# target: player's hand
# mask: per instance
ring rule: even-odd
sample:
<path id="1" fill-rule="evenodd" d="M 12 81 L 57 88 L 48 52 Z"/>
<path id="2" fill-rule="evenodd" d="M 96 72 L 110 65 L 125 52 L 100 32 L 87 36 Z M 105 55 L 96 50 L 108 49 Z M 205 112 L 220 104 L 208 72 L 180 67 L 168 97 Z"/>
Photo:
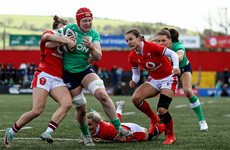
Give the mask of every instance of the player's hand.
<path id="1" fill-rule="evenodd" d="M 75 49 L 76 48 L 76 44 L 75 41 L 69 38 L 67 44 L 67 45 L 69 48 L 70 49 Z"/>
<path id="2" fill-rule="evenodd" d="M 100 138 L 96 137 L 92 139 L 94 140 L 93 141 L 97 143 L 101 143 L 105 141 L 104 140 Z"/>
<path id="3" fill-rule="evenodd" d="M 90 57 L 91 58 L 87 58 L 87 62 L 88 64 L 92 64 L 95 60 L 94 58 Z"/>
<path id="4" fill-rule="evenodd" d="M 172 72 L 174 75 L 179 76 L 180 76 L 181 72 L 179 68 L 174 68 Z"/>
<path id="5" fill-rule="evenodd" d="M 93 45 L 90 38 L 88 36 L 84 36 L 81 40 L 84 42 L 81 42 L 82 45 L 89 48 L 90 49 L 94 48 L 93 47 Z"/>
<path id="6" fill-rule="evenodd" d="M 137 84 L 132 80 L 129 82 L 129 86 L 132 88 Z"/>

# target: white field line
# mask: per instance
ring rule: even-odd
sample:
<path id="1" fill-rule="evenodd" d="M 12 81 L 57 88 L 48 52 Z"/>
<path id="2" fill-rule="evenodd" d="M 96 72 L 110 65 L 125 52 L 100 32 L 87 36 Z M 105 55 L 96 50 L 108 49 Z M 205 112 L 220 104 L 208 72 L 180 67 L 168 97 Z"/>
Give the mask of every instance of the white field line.
<path id="1" fill-rule="evenodd" d="M 230 117 L 230 114 L 226 114 L 226 115 L 223 116 L 225 117 Z"/>
<path id="2" fill-rule="evenodd" d="M 26 129 L 30 129 L 34 127 L 24 127 L 22 128 L 21 129 L 21 130 Z M 5 128 L 4 130 L 0 130 L 1 131 L 5 131 Z"/>
<path id="3" fill-rule="evenodd" d="M 59 138 L 54 138 L 53 137 L 54 141 L 56 140 L 57 141 L 80 141 L 80 139 L 73 139 Z M 41 140 L 41 138 L 28 138 L 24 137 L 26 138 L 18 137 L 20 138 L 14 138 L 15 141 L 15 139 L 18 140 Z M 4 139 L 5 138 L 0 138 L 0 139 Z"/>
<path id="4" fill-rule="evenodd" d="M 125 112 L 127 113 L 122 113 L 122 115 L 128 115 L 135 114 L 135 112 Z"/>

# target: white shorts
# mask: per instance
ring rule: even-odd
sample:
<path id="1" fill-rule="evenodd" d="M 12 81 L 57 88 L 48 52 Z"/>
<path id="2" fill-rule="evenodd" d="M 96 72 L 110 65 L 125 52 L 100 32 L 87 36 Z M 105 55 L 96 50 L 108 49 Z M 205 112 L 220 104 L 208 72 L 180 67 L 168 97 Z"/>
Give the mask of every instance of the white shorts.
<path id="1" fill-rule="evenodd" d="M 62 78 L 56 77 L 44 72 L 38 72 L 36 71 L 34 75 L 34 78 L 31 85 L 32 89 L 34 87 L 42 88 L 48 91 L 49 92 L 54 88 L 60 86 L 66 86 Z"/>
<path id="2" fill-rule="evenodd" d="M 121 123 L 122 126 L 125 126 L 129 128 L 129 129 L 133 134 L 134 135 L 127 138 L 126 139 L 127 142 L 132 142 L 141 141 L 145 141 L 145 129 L 142 127 L 134 123 Z"/>
<path id="3" fill-rule="evenodd" d="M 153 79 L 151 76 L 148 77 L 146 81 L 146 83 L 150 84 L 151 85 L 159 91 L 160 91 L 160 90 L 165 88 L 170 89 L 175 93 L 175 91 L 177 87 L 178 79 L 178 77 L 172 74 L 172 75 L 169 76 L 165 78 L 158 80 Z"/>

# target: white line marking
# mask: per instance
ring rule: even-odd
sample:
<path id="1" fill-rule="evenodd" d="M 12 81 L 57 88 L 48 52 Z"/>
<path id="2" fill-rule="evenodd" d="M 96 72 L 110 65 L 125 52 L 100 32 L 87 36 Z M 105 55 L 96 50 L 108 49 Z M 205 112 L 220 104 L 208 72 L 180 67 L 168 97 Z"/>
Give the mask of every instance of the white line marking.
<path id="1" fill-rule="evenodd" d="M 187 107 L 189 106 L 184 104 L 182 105 L 176 105 L 175 108 L 180 108 Z"/>
<path id="2" fill-rule="evenodd" d="M 128 115 L 135 114 L 135 112 L 125 112 L 127 113 L 122 113 L 122 115 Z"/>
<path id="3" fill-rule="evenodd" d="M 59 141 L 80 141 L 80 139 L 72 139 L 58 138 L 53 138 L 54 140 Z M 22 138 L 18 137 L 20 138 L 14 138 L 15 141 L 15 139 L 18 140 L 41 140 L 41 138 L 24 138 L 20 137 Z M 4 139 L 5 138 L 0 138 L 0 139 Z"/>
<path id="4" fill-rule="evenodd" d="M 230 114 L 226 114 L 226 115 L 223 116 L 225 117 L 230 117 Z"/>
<path id="5" fill-rule="evenodd" d="M 30 129 L 34 127 L 24 127 L 22 128 L 21 129 L 21 130 L 26 129 Z M 4 130 L 0 130 L 1 131 L 5 131 L 5 128 Z"/>

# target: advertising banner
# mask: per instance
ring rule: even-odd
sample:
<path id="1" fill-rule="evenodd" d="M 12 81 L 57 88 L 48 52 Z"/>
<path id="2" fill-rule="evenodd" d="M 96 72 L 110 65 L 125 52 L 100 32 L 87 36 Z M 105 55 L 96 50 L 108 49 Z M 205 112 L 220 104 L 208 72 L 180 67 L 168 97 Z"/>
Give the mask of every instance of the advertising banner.
<path id="1" fill-rule="evenodd" d="M 205 47 L 208 48 L 230 48 L 230 36 L 206 36 L 205 39 Z"/>
<path id="2" fill-rule="evenodd" d="M 40 46 L 40 44 L 41 36 L 39 35 L 10 35 L 10 44 L 8 45 L 13 46 Z"/>

